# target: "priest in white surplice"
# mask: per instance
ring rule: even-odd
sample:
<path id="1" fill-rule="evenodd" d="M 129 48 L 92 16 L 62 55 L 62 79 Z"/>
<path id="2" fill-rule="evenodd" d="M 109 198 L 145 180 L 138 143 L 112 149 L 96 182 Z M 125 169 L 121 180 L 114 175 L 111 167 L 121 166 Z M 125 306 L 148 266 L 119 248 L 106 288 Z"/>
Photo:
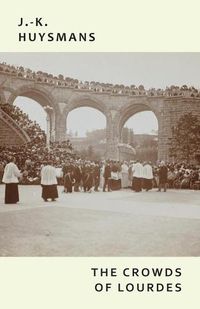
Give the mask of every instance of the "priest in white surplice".
<path id="1" fill-rule="evenodd" d="M 48 201 L 48 199 L 50 199 L 54 202 L 56 198 L 58 198 L 57 182 L 56 171 L 55 167 L 53 167 L 50 161 L 49 162 L 45 164 L 42 168 L 41 173 L 41 179 L 42 193 L 42 197 L 44 201 Z"/>
<path id="2" fill-rule="evenodd" d="M 142 184 L 143 170 L 143 166 L 138 159 L 132 166 L 133 180 L 133 188 L 135 191 L 136 192 L 140 192 L 142 189 Z"/>
<path id="3" fill-rule="evenodd" d="M 5 166 L 4 173 L 2 181 L 3 182 L 5 183 L 5 204 L 14 204 L 18 202 L 19 200 L 19 195 L 18 186 L 19 180 L 17 179 L 21 177 L 21 174 L 16 164 L 15 163 L 15 159 L 14 157 L 10 157 L 9 159 L 9 163 Z"/>
<path id="4" fill-rule="evenodd" d="M 147 192 L 148 191 L 152 189 L 153 174 L 153 170 L 151 164 L 146 162 L 145 161 L 143 168 L 143 180 L 144 190 L 145 188 Z"/>

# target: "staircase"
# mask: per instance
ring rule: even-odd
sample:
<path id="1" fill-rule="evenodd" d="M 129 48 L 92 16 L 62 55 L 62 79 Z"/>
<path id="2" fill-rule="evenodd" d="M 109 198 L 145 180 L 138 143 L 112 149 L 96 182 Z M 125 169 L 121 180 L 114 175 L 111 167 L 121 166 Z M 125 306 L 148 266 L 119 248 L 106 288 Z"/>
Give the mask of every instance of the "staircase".
<path id="1" fill-rule="evenodd" d="M 11 145 L 15 146 L 23 144 L 30 142 L 30 138 L 26 132 L 14 121 L 12 117 L 11 117 L 0 108 L 0 145 L 2 145 L 11 146 Z"/>

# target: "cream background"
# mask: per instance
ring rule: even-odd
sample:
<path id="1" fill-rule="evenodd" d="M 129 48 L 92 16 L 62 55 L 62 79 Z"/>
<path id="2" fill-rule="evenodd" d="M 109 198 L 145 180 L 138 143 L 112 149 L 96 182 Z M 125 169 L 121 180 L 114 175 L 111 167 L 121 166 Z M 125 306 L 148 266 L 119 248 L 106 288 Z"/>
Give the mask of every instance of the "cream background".
<path id="1" fill-rule="evenodd" d="M 1 39 L 0 52 L 14 52 L 47 51 L 51 52 L 70 51 L 126 52 L 143 51 L 180 51 L 185 52 L 189 51 L 200 52 L 199 32 L 200 20 L 199 16 L 200 8 L 199 0 L 182 1 L 174 0 L 165 1 L 161 0 L 119 1 L 94 1 L 89 0 L 81 1 L 29 1 L 22 0 L 12 3 L 8 1 L 1 3 L 0 35 Z M 0 260 L 0 307 L 5 309 L 18 308 L 22 309 L 43 308 L 56 308 L 60 309 L 69 308 L 131 308 L 135 307 L 142 308 L 199 308 L 199 292 L 200 258 L 54 258 L 2 258 Z M 146 267 L 160 266 L 158 265 L 177 267 L 181 266 L 183 270 L 182 282 L 183 288 L 182 293 L 156 294 L 135 294 L 131 293 L 121 294 L 114 293 L 108 294 L 97 294 L 93 289 L 94 279 L 91 274 L 90 268 L 95 266 Z M 83 32 L 87 31 L 96 33 L 96 43 L 83 44 L 79 43 L 59 43 L 40 44 L 30 43 L 24 44 L 17 42 L 17 24 L 20 17 L 32 18 L 36 16 L 45 18 L 49 25 L 45 30 L 56 32 Z"/>
<path id="2" fill-rule="evenodd" d="M 136 307 L 137 308 L 199 308 L 199 279 L 200 274 L 199 259 L 192 258 L 119 258 L 114 258 L 0 258 L 0 272 L 1 270 L 0 283 L 1 295 L 0 302 L 1 308 L 27 308 L 31 309 L 40 308 L 46 308 L 50 309 L 57 308 L 61 309 L 68 308 L 94 308 L 98 309 L 105 308 L 127 309 Z M 182 282 L 182 293 L 176 293 L 121 293 L 113 291 L 107 293 L 98 293 L 94 291 L 94 284 L 97 282 L 123 282 L 135 282 L 131 277 L 127 279 L 121 276 L 112 279 L 108 278 L 97 279 L 92 276 L 91 267 L 116 267 L 120 269 L 127 267 L 171 267 L 173 268 L 181 266 L 183 275 L 175 279 L 157 279 L 157 282 Z M 140 280 L 143 282 L 155 282 L 155 279 L 145 278 Z"/>
<path id="3" fill-rule="evenodd" d="M 56 52 L 63 51 L 110 51 L 118 52 L 123 51 L 127 52 L 134 51 L 199 51 L 199 0 L 139 0 L 141 1 L 133 0 L 113 1 L 102 0 L 68 1 L 64 0 L 50 1 L 41 1 L 37 0 L 33 1 L 20 0 L 15 2 L 5 1 L 1 3 L 2 8 L 0 21 L 1 41 L 1 52 L 16 51 L 52 51 Z M 25 17 L 32 19 L 35 17 L 44 17 L 48 24 L 48 27 L 41 28 L 45 31 L 54 32 L 96 32 L 96 41 L 87 43 L 59 43 L 53 42 L 45 44 L 31 42 L 23 44 L 19 42 L 17 34 L 20 27 L 17 27 L 20 17 Z M 35 30 L 40 31 L 39 26 Z M 29 28 L 34 30 L 34 26 Z"/>

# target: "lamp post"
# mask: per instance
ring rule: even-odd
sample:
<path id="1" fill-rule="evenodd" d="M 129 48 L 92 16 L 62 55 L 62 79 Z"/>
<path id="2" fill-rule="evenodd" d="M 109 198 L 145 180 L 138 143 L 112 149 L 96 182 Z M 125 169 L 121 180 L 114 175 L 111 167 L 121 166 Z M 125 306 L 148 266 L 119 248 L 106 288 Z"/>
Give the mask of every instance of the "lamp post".
<path id="1" fill-rule="evenodd" d="M 47 115 L 46 119 L 47 123 L 47 133 L 46 144 L 48 148 L 49 149 L 50 149 L 51 133 L 51 127 L 50 116 L 53 110 L 53 108 L 51 106 L 47 105 L 43 107 L 45 108 L 44 109 Z"/>

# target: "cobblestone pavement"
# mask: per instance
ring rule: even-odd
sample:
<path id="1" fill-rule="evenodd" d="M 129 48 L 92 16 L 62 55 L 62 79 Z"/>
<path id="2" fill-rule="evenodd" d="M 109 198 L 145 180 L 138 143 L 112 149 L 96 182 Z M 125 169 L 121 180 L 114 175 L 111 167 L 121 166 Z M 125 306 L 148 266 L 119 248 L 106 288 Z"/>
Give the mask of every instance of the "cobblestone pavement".
<path id="1" fill-rule="evenodd" d="M 184 190 L 169 190 L 165 193 L 154 190 L 150 192 L 135 193 L 130 190 L 124 190 L 107 193 L 102 192 L 63 194 L 62 187 L 59 187 L 59 199 L 55 202 L 44 203 L 41 197 L 41 186 L 20 186 L 20 203 L 16 205 L 3 205 L 4 191 L 4 185 L 0 185 L 0 256 L 200 256 L 200 191 Z"/>

